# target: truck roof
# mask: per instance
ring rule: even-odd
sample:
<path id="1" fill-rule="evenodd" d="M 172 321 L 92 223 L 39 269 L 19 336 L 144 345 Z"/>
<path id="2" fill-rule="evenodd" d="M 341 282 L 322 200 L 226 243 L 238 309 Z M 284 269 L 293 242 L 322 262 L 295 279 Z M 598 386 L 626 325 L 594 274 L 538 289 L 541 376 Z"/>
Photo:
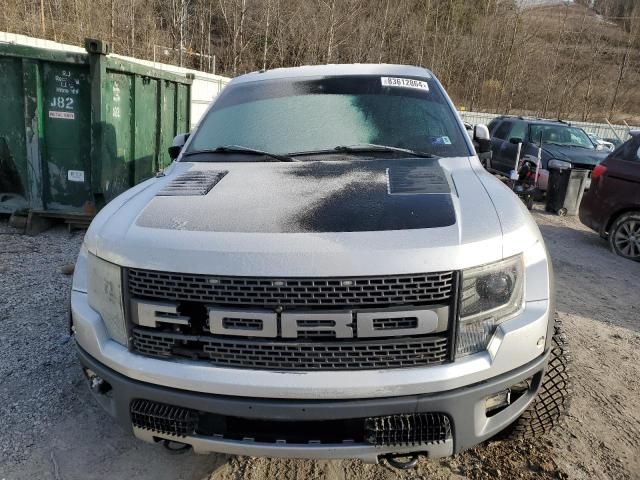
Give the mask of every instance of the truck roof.
<path id="1" fill-rule="evenodd" d="M 572 126 L 569 122 L 559 119 L 549 119 L 532 117 L 512 115 L 501 115 L 495 118 L 495 120 L 504 120 L 509 119 L 525 121 L 525 122 L 539 124 L 552 124 L 559 125 Z"/>
<path id="2" fill-rule="evenodd" d="M 326 65 L 311 65 L 287 68 L 278 68 L 270 70 L 252 72 L 235 78 L 229 83 L 234 84 L 256 81 L 289 78 L 316 77 L 358 75 L 378 75 L 422 77 L 428 79 L 433 78 L 433 74 L 427 69 L 421 67 L 413 66 L 389 64 L 330 64 Z"/>

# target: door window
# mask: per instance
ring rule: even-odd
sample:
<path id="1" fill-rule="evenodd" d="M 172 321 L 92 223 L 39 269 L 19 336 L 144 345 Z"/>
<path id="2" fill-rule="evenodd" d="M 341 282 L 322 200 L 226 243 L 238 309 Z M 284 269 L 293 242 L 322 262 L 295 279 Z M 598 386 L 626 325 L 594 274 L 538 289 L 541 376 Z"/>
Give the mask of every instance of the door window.
<path id="1" fill-rule="evenodd" d="M 493 131 L 500 122 L 496 119 L 495 119 L 491 121 L 488 126 L 488 129 L 490 133 L 493 133 Z"/>
<path id="2" fill-rule="evenodd" d="M 518 138 L 524 141 L 526 133 L 526 124 L 522 122 L 518 122 L 513 125 L 513 127 L 509 134 L 509 139 L 514 138 Z"/>
<path id="3" fill-rule="evenodd" d="M 640 136 L 637 136 L 620 146 L 612 155 L 613 157 L 621 160 L 632 161 L 640 161 Z"/>
<path id="4" fill-rule="evenodd" d="M 496 130 L 494 136 L 495 137 L 504 140 L 508 140 L 508 138 L 507 138 L 513 124 L 513 122 L 503 122 Z"/>

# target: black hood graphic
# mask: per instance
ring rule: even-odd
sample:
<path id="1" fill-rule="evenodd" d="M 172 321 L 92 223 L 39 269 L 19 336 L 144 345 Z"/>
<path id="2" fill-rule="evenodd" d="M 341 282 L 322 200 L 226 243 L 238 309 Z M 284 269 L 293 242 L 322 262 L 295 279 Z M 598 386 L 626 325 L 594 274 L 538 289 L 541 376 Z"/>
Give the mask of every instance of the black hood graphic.
<path id="1" fill-rule="evenodd" d="M 252 232 L 275 233 L 324 232 L 352 232 L 413 229 L 445 227 L 455 224 L 456 218 L 452 200 L 451 179 L 435 160 L 420 158 L 402 159 L 382 159 L 302 162 L 298 163 L 225 163 L 193 164 L 191 170 L 224 170 L 229 172 L 204 196 L 155 196 L 138 217 L 136 224 L 141 227 L 212 232 Z"/>

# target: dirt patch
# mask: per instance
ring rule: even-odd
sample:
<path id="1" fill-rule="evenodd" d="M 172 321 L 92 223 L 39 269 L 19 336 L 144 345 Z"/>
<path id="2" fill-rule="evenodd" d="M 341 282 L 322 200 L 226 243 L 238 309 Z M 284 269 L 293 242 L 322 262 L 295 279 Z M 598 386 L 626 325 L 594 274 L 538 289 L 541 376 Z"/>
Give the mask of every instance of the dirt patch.
<path id="1" fill-rule="evenodd" d="M 67 332 L 66 300 L 71 280 L 60 269 L 74 260 L 83 236 L 70 234 L 58 227 L 36 238 L 15 235 L 3 220 L 0 225 L 0 343 L 3 347 L 0 362 L 0 478 L 72 480 L 123 478 L 205 480 L 245 480 L 271 478 L 283 480 L 322 479 L 357 480 L 414 479 L 549 479 L 640 478 L 640 405 L 637 400 L 640 396 L 640 266 L 610 254 L 606 243 L 571 217 L 565 219 L 537 211 L 533 213 L 542 231 L 554 261 L 558 296 L 558 309 L 569 333 L 574 361 L 574 398 L 565 427 L 538 442 L 491 442 L 444 461 L 422 461 L 417 469 L 403 473 L 383 465 L 366 465 L 358 461 L 306 461 L 222 456 L 170 455 L 162 447 L 144 444 L 121 430 L 93 401 L 83 382 Z"/>
<path id="2" fill-rule="evenodd" d="M 553 446 L 552 453 L 561 467 L 573 478 L 587 479 L 598 478 L 635 479 L 640 477 L 640 405 L 637 400 L 640 396 L 640 264 L 626 260 L 611 253 L 607 242 L 581 224 L 576 217 L 562 218 L 539 212 L 535 215 L 553 259 L 556 273 L 558 309 L 568 331 L 574 360 L 574 395 L 567 422 L 567 428 L 554 432 L 550 439 Z"/>
<path id="3" fill-rule="evenodd" d="M 309 461 L 239 457 L 235 458 L 212 474 L 209 480 L 258 480 L 274 478 L 290 480 L 322 479 L 333 480 L 358 480 L 427 479 L 433 480 L 456 479 L 491 479 L 546 478 L 561 479 L 567 477 L 550 458 L 549 447 L 545 445 L 535 445 L 519 442 L 512 444 L 494 442 L 486 446 L 471 450 L 451 459 L 430 462 L 422 461 L 416 470 L 402 471 L 393 469 L 386 465 L 371 465 L 356 461 Z"/>

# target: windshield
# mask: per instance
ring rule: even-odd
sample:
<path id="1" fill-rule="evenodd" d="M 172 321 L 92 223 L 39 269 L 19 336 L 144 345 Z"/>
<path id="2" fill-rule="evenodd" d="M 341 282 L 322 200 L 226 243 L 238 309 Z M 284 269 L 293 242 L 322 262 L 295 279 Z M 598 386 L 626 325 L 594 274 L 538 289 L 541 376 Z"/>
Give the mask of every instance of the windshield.
<path id="1" fill-rule="evenodd" d="M 244 83 L 225 89 L 196 131 L 187 152 L 210 150 L 227 145 L 237 145 L 267 152 L 284 155 L 326 151 L 342 146 L 374 144 L 419 151 L 439 156 L 467 156 L 471 155 L 456 116 L 438 85 L 424 77 L 420 81 L 367 75 L 296 80 L 286 79 Z"/>
<path id="2" fill-rule="evenodd" d="M 530 138 L 532 142 L 537 143 L 541 140 L 543 144 L 554 144 L 558 145 L 580 147 L 588 149 L 596 149 L 593 143 L 581 128 L 559 125 L 534 124 L 530 126 Z"/>

